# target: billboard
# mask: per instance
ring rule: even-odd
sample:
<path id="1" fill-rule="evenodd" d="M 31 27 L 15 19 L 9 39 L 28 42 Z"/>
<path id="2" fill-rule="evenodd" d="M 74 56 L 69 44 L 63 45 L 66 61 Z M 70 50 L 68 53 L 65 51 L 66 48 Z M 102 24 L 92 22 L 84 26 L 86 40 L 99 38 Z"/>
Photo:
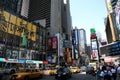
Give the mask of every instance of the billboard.
<path id="1" fill-rule="evenodd" d="M 97 58 L 98 54 L 98 50 L 92 50 L 92 56 L 93 58 Z"/>
<path id="2" fill-rule="evenodd" d="M 16 28 L 17 26 L 16 32 L 15 30 L 15 35 L 20 36 L 21 36 L 20 26 L 21 26 L 22 19 L 17 17 Z"/>
<path id="3" fill-rule="evenodd" d="M 31 27 L 31 31 L 30 29 L 31 33 L 30 31 L 31 40 L 36 41 L 36 34 L 37 26 L 33 24 Z"/>
<path id="4" fill-rule="evenodd" d="M 9 22 L 10 14 L 8 12 L 4 11 L 5 21 Z"/>
<path id="5" fill-rule="evenodd" d="M 58 45 L 58 42 L 57 37 L 52 37 L 52 48 L 53 50 L 57 50 L 58 46 L 57 48 Z"/>
<path id="6" fill-rule="evenodd" d="M 53 50 L 57 50 L 58 48 L 58 42 L 57 37 L 50 37 L 49 39 L 48 37 L 47 46 L 47 50 L 52 51 Z"/>
<path id="7" fill-rule="evenodd" d="M 69 40 L 64 40 L 63 45 L 64 48 L 72 48 L 72 42 Z"/>
<path id="8" fill-rule="evenodd" d="M 95 41 L 90 42 L 92 43 L 92 49 L 95 49 L 93 50 L 97 49 L 97 42 Z"/>
<path id="9" fill-rule="evenodd" d="M 15 33 L 15 29 L 16 25 L 15 27 L 16 21 L 16 16 L 10 14 L 10 20 L 8 24 L 8 31 L 7 29 L 8 33 L 13 34 Z"/>
<path id="10" fill-rule="evenodd" d="M 48 38 L 48 41 L 47 50 L 52 50 L 52 39 L 50 38 Z"/>
<path id="11" fill-rule="evenodd" d="M 112 12 L 111 0 L 106 0 L 106 3 L 108 12 Z"/>
<path id="12" fill-rule="evenodd" d="M 25 31 L 21 29 L 21 27 L 25 27 L 26 26 L 27 31 L 28 29 L 29 35 L 28 33 L 28 38 L 34 41 L 36 41 L 36 32 L 37 28 L 36 30 L 37 26 L 25 20 L 23 20 L 23 19 L 13 15 L 5 11 L 4 11 L 2 16 L 3 20 L 0 21 L 0 26 L 2 26 L 2 28 L 0 28 L 0 30 L 7 32 L 11 34 L 15 34 L 15 35 L 23 37 Z M 3 13 L 1 12 L 0 12 L 1 14 Z"/>
<path id="13" fill-rule="evenodd" d="M 116 25 L 118 33 L 119 37 L 118 35 L 120 41 L 120 1 L 118 1 L 115 8 L 115 12 L 116 18 L 115 16 Z"/>

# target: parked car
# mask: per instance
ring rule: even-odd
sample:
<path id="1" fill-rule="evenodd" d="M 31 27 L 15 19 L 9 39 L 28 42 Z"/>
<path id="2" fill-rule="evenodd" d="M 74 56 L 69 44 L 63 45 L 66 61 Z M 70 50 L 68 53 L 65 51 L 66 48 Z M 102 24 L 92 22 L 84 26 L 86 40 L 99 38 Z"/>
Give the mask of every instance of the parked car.
<path id="1" fill-rule="evenodd" d="M 71 73 L 70 68 L 66 67 L 62 67 L 60 68 L 56 71 L 55 78 L 58 79 L 65 79 L 65 80 L 69 78 L 71 78 L 72 74 L 72 71 Z"/>
<path id="2" fill-rule="evenodd" d="M 26 80 L 38 78 L 42 78 L 43 76 L 43 72 L 41 71 L 38 70 L 40 69 L 26 69 L 22 71 L 11 75 L 10 80 Z"/>

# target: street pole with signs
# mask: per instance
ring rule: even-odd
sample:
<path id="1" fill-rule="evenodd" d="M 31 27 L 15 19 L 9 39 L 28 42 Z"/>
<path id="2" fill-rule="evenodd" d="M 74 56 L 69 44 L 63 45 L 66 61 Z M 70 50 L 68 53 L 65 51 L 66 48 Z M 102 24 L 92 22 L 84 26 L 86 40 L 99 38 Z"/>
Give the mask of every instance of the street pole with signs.
<path id="1" fill-rule="evenodd" d="M 94 28 L 91 28 L 90 30 L 91 34 L 90 37 L 91 41 L 91 45 L 92 55 L 93 58 L 97 58 L 98 62 L 98 66 L 101 66 L 99 65 L 100 63 L 100 58 L 99 45 L 98 40 L 96 34 L 96 32 Z"/>

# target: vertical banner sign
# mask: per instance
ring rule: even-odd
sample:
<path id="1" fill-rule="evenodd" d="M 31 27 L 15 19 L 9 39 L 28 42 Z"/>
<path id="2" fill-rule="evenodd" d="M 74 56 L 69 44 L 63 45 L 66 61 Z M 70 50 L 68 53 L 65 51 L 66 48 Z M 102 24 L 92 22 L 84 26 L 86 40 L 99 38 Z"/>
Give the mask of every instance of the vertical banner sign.
<path id="1" fill-rule="evenodd" d="M 48 41 L 48 45 L 47 50 L 52 50 L 52 38 L 49 38 Z"/>
<path id="2" fill-rule="evenodd" d="M 92 58 L 97 58 L 98 60 L 98 52 L 97 39 L 95 28 L 91 28 L 90 30 L 91 34 L 91 38 L 90 36 L 91 42 L 92 54 Z"/>
<path id="3" fill-rule="evenodd" d="M 55 50 L 57 49 L 57 37 L 52 37 L 52 49 Z"/>

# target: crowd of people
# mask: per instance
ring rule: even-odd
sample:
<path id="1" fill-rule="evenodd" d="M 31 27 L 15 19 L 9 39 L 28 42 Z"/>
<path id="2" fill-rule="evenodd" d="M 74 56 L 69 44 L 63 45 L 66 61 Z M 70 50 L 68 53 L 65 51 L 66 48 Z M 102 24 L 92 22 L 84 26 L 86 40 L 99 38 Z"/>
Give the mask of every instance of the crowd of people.
<path id="1" fill-rule="evenodd" d="M 98 68 L 96 73 L 97 75 L 96 76 L 96 80 L 120 80 L 120 64 L 116 65 L 103 65 L 101 69 L 99 68 Z"/>

